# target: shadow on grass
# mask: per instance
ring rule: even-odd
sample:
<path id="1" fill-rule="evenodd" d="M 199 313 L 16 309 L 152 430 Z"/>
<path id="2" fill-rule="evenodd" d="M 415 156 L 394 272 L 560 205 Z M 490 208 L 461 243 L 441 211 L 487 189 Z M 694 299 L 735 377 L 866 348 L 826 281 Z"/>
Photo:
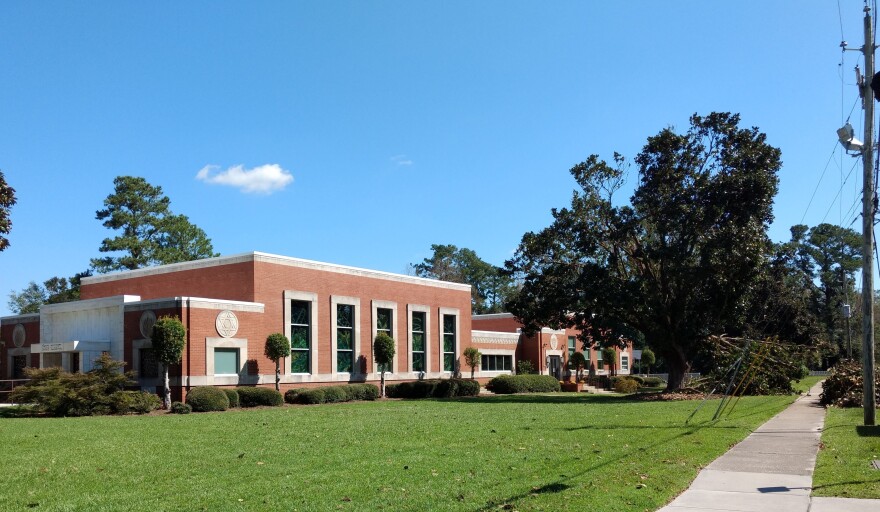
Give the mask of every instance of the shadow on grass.
<path id="1" fill-rule="evenodd" d="M 856 433 L 861 437 L 880 437 L 880 426 L 875 425 L 873 426 L 856 426 Z"/>
<path id="2" fill-rule="evenodd" d="M 818 485 L 812 487 L 813 490 L 825 489 L 835 487 L 850 485 L 860 485 L 869 484 L 880 483 L 880 476 L 876 477 L 878 478 L 872 479 L 851 481 L 831 483 L 830 484 Z"/>

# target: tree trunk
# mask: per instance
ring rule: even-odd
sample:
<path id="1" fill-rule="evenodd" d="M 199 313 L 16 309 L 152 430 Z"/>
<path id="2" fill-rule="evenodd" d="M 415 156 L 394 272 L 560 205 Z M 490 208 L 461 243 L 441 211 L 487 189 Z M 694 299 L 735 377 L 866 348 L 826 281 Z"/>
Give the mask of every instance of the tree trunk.
<path id="1" fill-rule="evenodd" d="M 680 350 L 673 350 L 663 356 L 667 363 L 668 373 L 668 378 L 666 390 L 668 392 L 676 391 L 682 388 L 684 383 L 685 378 L 690 369 L 690 365 Z"/>
<path id="2" fill-rule="evenodd" d="M 164 370 L 164 388 L 163 409 L 167 410 L 170 409 L 171 403 L 170 384 L 168 363 L 165 364 L 163 364 Z"/>
<path id="3" fill-rule="evenodd" d="M 385 384 L 384 371 L 383 369 L 380 373 L 380 395 L 383 399 L 385 396 Z"/>
<path id="4" fill-rule="evenodd" d="M 471 368 L 471 380 L 474 380 L 475 371 L 475 367 L 473 365 Z"/>
<path id="5" fill-rule="evenodd" d="M 275 383 L 276 391 L 280 393 L 280 363 L 281 362 L 277 361 L 276 362 Z"/>

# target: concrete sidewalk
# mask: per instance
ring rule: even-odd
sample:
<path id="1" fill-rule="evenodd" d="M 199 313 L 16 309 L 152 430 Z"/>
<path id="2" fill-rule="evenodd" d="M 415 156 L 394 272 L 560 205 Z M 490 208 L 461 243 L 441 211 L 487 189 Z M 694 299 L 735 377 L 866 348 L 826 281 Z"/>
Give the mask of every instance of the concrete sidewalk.
<path id="1" fill-rule="evenodd" d="M 818 403 L 821 385 L 817 383 L 807 395 L 801 397 L 789 407 L 756 430 L 744 440 L 702 470 L 689 488 L 659 512 L 730 511 L 745 512 L 880 512 L 880 500 L 858 500 L 854 499 L 810 497 L 812 478 L 826 411 Z"/>

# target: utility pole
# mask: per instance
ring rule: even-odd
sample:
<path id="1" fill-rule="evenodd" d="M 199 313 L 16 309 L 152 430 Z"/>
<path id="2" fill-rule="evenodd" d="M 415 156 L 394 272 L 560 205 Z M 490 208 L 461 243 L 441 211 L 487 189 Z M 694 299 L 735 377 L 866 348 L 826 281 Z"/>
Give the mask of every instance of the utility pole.
<path id="1" fill-rule="evenodd" d="M 874 343 L 873 290 L 873 241 L 874 216 L 873 143 L 874 94 L 870 84 L 875 72 L 874 67 L 874 42 L 871 9 L 866 5 L 864 9 L 864 45 L 862 49 L 865 61 L 865 77 L 860 86 L 865 109 L 863 164 L 863 251 L 862 282 L 863 318 L 863 401 L 864 425 L 869 426 L 875 425 Z"/>

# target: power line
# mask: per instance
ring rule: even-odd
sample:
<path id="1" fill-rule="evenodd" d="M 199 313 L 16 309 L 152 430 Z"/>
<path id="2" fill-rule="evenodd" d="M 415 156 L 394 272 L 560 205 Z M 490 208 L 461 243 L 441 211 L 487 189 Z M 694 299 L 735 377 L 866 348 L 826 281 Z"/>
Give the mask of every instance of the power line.
<path id="1" fill-rule="evenodd" d="M 855 159 L 855 161 L 852 167 L 846 177 L 840 188 L 838 189 L 837 193 L 833 199 L 831 204 L 822 219 L 820 223 L 824 223 L 834 204 L 837 200 L 840 195 L 842 191 L 843 187 L 849 179 L 853 172 L 861 157 Z"/>

